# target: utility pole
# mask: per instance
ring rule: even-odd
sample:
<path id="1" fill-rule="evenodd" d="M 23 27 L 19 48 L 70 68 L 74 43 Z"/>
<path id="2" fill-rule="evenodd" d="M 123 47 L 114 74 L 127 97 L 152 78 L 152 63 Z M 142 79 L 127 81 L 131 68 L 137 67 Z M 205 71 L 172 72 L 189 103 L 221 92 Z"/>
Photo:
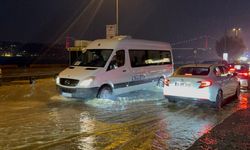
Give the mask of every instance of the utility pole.
<path id="1" fill-rule="evenodd" d="M 197 49 L 195 48 L 193 49 L 194 59 L 194 63 L 197 64 Z"/>
<path id="2" fill-rule="evenodd" d="M 119 35 L 119 0 L 116 0 L 116 35 Z"/>
<path id="3" fill-rule="evenodd" d="M 206 34 L 205 39 L 205 49 L 209 48 L 208 47 L 208 36 Z"/>

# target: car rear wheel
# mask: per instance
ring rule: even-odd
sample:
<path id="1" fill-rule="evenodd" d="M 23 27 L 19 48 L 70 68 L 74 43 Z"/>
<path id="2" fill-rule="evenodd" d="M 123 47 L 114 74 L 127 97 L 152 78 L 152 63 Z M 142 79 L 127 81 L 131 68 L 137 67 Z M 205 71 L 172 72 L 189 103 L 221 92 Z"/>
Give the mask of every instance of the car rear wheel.
<path id="1" fill-rule="evenodd" d="M 223 96 L 223 92 L 220 90 L 219 90 L 216 97 L 215 107 L 218 109 L 221 109 L 222 108 Z"/>
<path id="2" fill-rule="evenodd" d="M 174 98 L 172 97 L 168 97 L 166 96 L 164 97 L 169 100 L 167 101 L 170 103 L 176 103 L 178 101 Z"/>
<path id="3" fill-rule="evenodd" d="M 104 86 L 102 87 L 101 87 L 97 95 L 97 98 L 104 99 L 111 99 L 112 95 L 112 90 L 110 86 Z"/>

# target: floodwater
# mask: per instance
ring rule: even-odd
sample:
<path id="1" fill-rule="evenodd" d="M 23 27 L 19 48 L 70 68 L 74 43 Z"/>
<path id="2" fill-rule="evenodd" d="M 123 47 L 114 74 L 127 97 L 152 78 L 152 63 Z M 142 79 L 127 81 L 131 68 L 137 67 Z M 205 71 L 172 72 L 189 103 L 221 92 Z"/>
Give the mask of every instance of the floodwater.
<path id="1" fill-rule="evenodd" d="M 162 95 L 161 89 L 157 89 L 153 92 L 149 91 L 140 91 L 132 93 L 127 96 L 119 97 L 114 100 L 95 99 L 87 100 L 71 99 L 62 97 L 57 93 L 54 79 L 49 79 L 38 80 L 33 84 L 29 84 L 28 81 L 19 81 L 7 83 L 0 86 L 0 149 L 45 149 L 58 150 L 77 149 L 81 150 L 118 149 L 160 149 L 185 149 L 192 145 L 197 139 L 238 109 L 244 109 L 244 100 L 248 99 L 248 93 L 243 93 L 240 100 L 235 100 L 224 106 L 222 111 L 217 111 L 207 104 L 199 104 L 187 102 L 179 102 L 175 104 L 169 103 Z"/>

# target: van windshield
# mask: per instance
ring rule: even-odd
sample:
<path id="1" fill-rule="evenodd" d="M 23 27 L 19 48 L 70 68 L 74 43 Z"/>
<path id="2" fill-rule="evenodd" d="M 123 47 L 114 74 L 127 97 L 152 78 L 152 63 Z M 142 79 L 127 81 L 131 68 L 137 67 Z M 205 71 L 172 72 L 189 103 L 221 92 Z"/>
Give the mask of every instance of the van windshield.
<path id="1" fill-rule="evenodd" d="M 73 64 L 74 66 L 78 66 L 95 67 L 104 67 L 111 54 L 113 50 L 111 49 L 87 49 L 86 51 L 81 54 Z"/>

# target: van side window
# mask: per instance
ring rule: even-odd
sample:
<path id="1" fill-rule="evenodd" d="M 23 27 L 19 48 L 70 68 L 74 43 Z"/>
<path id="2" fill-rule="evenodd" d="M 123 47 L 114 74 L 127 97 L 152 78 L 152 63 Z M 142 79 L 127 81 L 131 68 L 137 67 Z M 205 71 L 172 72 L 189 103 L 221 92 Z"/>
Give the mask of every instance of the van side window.
<path id="1" fill-rule="evenodd" d="M 117 66 L 119 67 L 124 66 L 125 62 L 125 51 L 124 50 L 120 50 L 116 52 L 116 56 Z"/>
<path id="2" fill-rule="evenodd" d="M 109 65 L 108 70 L 110 70 L 118 68 L 124 66 L 125 62 L 125 51 L 123 50 L 118 50 L 114 56 L 113 57 Z"/>
<path id="3" fill-rule="evenodd" d="M 172 64 L 171 57 L 171 52 L 166 50 L 129 50 L 129 54 L 132 68 L 133 67 L 138 67 L 154 65 L 161 65 Z"/>
<path id="4" fill-rule="evenodd" d="M 145 63 L 145 58 L 146 52 L 143 50 L 129 50 L 129 54 L 131 62 L 130 62 L 132 67 L 138 67 L 147 65 Z"/>

